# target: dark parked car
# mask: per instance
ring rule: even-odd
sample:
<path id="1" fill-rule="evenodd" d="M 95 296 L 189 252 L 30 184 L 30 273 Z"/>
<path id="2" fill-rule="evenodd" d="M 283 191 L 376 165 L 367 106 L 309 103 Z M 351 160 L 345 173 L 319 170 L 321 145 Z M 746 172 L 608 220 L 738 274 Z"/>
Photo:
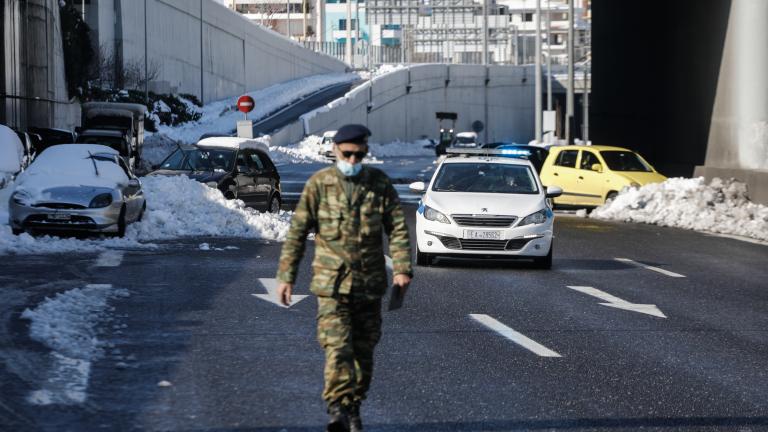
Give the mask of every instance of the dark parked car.
<path id="1" fill-rule="evenodd" d="M 27 131 L 40 137 L 40 142 L 34 142 L 36 154 L 40 154 L 45 149 L 54 145 L 63 144 L 75 143 L 77 137 L 74 132 L 68 130 L 51 128 L 30 127 Z"/>
<path id="2" fill-rule="evenodd" d="M 165 159 L 151 175 L 186 175 L 190 178 L 220 190 L 227 199 L 240 199 L 248 206 L 261 211 L 278 212 L 281 206 L 280 177 L 276 168 L 268 154 L 268 147 L 260 141 L 234 137 L 212 137 L 203 139 L 193 146 L 180 147 Z"/>
<path id="3" fill-rule="evenodd" d="M 494 142 L 483 145 L 482 148 L 501 150 L 502 152 L 501 156 L 508 157 L 529 159 L 539 174 L 549 152 L 547 149 L 542 147 L 520 144 L 504 142 Z"/>

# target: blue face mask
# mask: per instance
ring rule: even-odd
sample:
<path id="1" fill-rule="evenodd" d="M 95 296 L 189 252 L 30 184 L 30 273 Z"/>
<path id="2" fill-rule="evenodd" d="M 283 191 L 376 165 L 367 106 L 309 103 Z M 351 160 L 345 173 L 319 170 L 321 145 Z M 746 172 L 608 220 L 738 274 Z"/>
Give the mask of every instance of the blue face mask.
<path id="1" fill-rule="evenodd" d="M 348 177 L 358 175 L 362 169 L 362 164 L 360 163 L 352 164 L 346 161 L 342 160 L 338 160 L 336 165 L 339 170 L 343 175 Z"/>

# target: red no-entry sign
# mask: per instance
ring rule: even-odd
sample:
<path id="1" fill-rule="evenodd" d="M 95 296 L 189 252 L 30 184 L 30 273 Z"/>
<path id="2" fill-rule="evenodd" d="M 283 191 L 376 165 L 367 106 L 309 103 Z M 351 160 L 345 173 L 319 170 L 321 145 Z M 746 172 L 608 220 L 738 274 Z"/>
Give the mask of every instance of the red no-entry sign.
<path id="1" fill-rule="evenodd" d="M 247 113 L 253 110 L 255 106 L 255 102 L 253 98 L 249 96 L 245 95 L 240 97 L 237 101 L 237 106 L 238 110 L 244 113 Z"/>

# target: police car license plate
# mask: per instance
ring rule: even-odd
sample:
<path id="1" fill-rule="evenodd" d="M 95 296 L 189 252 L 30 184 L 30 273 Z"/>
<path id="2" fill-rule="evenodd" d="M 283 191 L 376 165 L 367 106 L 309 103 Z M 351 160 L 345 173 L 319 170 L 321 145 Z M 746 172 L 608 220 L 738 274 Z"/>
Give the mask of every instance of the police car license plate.
<path id="1" fill-rule="evenodd" d="M 468 239 L 491 240 L 501 240 L 501 231 L 492 231 L 470 230 L 465 230 L 464 238 Z"/>
<path id="2" fill-rule="evenodd" d="M 46 217 L 50 220 L 63 221 L 68 221 L 71 219 L 71 215 L 67 214 L 50 214 Z"/>

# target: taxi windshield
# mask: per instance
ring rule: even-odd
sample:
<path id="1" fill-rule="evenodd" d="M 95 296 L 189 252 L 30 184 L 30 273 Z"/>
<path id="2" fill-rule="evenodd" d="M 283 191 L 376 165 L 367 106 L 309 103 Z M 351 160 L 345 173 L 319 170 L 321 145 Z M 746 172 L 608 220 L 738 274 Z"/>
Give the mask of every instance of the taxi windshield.
<path id="1" fill-rule="evenodd" d="M 440 192 L 465 192 L 488 193 L 528 194 L 538 194 L 539 190 L 534 175 L 528 166 L 499 163 L 463 163 L 444 163 L 436 177 L 432 191 Z"/>

